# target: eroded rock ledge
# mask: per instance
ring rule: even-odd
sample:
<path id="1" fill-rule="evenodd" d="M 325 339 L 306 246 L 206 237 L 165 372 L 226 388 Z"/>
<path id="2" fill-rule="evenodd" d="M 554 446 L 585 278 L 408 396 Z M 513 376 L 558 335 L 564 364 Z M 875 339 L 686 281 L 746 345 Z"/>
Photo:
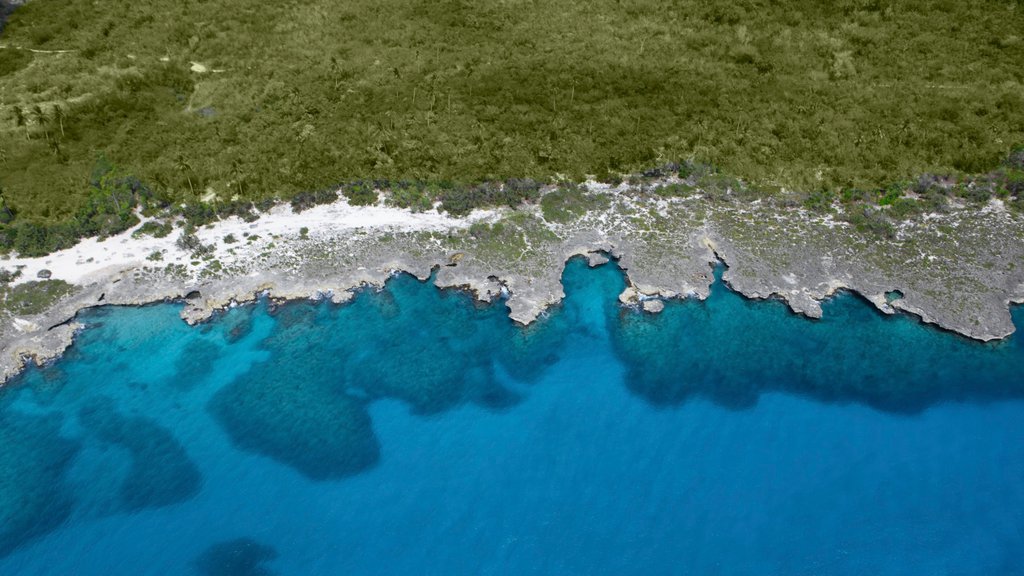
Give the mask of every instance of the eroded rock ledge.
<path id="1" fill-rule="evenodd" d="M 467 288 L 483 301 L 505 296 L 511 319 L 527 325 L 564 296 L 560 278 L 566 260 L 581 254 L 597 265 L 611 255 L 626 272 L 629 286 L 619 300 L 656 314 L 662 307 L 661 299 L 683 297 L 707 298 L 718 260 L 728 265 L 723 278 L 736 291 L 750 298 L 780 297 L 797 313 L 820 318 L 820 302 L 842 288 L 862 294 L 885 314 L 906 311 L 940 327 L 982 341 L 1004 338 L 1014 331 L 1008 305 L 1024 301 L 1024 220 L 995 201 L 983 208 L 963 206 L 903 224 L 893 240 L 861 232 L 831 217 L 758 204 L 715 203 L 697 194 L 687 198 L 664 198 L 651 191 L 591 184 L 585 194 L 602 197 L 604 208 L 553 221 L 537 206 L 475 214 L 464 220 L 430 218 L 423 227 L 385 219 L 333 224 L 329 217 L 300 232 L 283 225 L 264 231 L 259 221 L 252 227 L 262 238 L 240 244 L 224 242 L 225 230 L 236 230 L 241 223 L 226 222 L 200 232 L 201 239 L 214 249 L 198 261 L 164 242 L 162 266 L 140 248 L 138 259 L 123 259 L 77 280 L 77 291 L 59 300 L 41 314 L 19 318 L 6 311 L 0 327 L 0 372 L 5 381 L 20 371 L 26 361 L 43 362 L 62 354 L 80 327 L 74 320 L 79 310 L 98 305 L 138 305 L 167 300 L 183 300 L 182 318 L 189 323 L 201 322 L 226 305 L 252 301 L 265 292 L 275 299 L 325 298 L 344 303 L 360 285 L 382 286 L 389 276 L 400 270 L 426 280 L 433 275 L 436 286 Z M 67 258 L 44 257 L 38 265 Z M 137 242 L 126 236 L 106 242 Z M 53 276 L 60 279 L 63 271 L 55 266 Z"/>

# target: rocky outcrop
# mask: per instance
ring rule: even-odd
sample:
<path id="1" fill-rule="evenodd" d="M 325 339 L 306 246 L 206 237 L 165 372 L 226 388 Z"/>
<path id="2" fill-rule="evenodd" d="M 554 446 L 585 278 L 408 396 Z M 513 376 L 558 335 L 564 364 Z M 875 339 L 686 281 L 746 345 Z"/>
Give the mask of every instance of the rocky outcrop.
<path id="1" fill-rule="evenodd" d="M 619 300 L 657 314 L 666 298 L 707 297 L 719 261 L 727 267 L 722 277 L 731 288 L 750 298 L 781 298 L 797 313 L 820 318 L 822 300 L 843 289 L 860 293 L 884 313 L 908 312 L 943 328 L 981 341 L 1003 338 L 1015 331 L 1007 306 L 1024 300 L 1024 219 L 1001 209 L 962 210 L 905 224 L 894 239 L 876 238 L 826 216 L 764 206 L 717 205 L 699 198 L 668 202 L 621 190 L 608 210 L 588 214 L 571 223 L 548 223 L 535 208 L 504 212 L 501 237 L 475 236 L 471 228 L 418 231 L 387 228 L 274 238 L 274 249 L 252 244 L 232 268 L 222 269 L 208 262 L 191 269 L 149 267 L 142 263 L 102 270 L 42 314 L 26 318 L 8 314 L 0 322 L 0 374 L 5 380 L 18 372 L 26 361 L 42 362 L 60 354 L 74 339 L 77 311 L 96 305 L 138 305 L 165 300 L 182 301 L 181 318 L 190 323 L 202 322 L 225 306 L 252 301 L 264 293 L 275 299 L 324 298 L 340 303 L 352 298 L 354 288 L 381 285 L 399 270 L 441 287 L 467 289 L 486 302 L 505 297 L 511 319 L 526 325 L 564 297 L 560 278 L 566 260 L 578 255 L 594 266 L 614 257 L 625 272 L 629 286 Z"/>

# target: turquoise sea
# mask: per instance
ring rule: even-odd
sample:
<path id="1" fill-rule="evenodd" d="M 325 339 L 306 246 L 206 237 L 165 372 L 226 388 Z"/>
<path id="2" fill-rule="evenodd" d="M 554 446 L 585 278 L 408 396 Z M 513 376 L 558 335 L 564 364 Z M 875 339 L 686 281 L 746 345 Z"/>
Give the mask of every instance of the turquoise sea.
<path id="1" fill-rule="evenodd" d="M 197 328 L 178 319 L 179 304 L 92 309 L 79 317 L 87 326 L 64 358 L 43 369 L 31 369 L 0 392 L 0 575 L 434 575 L 523 574 L 982 575 L 1024 574 L 1024 346 L 1020 337 L 989 345 L 971 342 L 905 317 L 884 317 L 854 295 L 839 295 L 825 304 L 822 321 L 795 317 L 778 301 L 747 301 L 717 281 L 708 300 L 672 302 L 656 317 L 621 308 L 614 299 L 625 283 L 614 262 L 594 269 L 574 259 L 563 273 L 568 297 L 542 321 L 524 330 L 511 325 L 501 304 L 483 306 L 458 291 L 442 291 L 404 274 L 344 305 L 306 302 L 238 307 Z"/>

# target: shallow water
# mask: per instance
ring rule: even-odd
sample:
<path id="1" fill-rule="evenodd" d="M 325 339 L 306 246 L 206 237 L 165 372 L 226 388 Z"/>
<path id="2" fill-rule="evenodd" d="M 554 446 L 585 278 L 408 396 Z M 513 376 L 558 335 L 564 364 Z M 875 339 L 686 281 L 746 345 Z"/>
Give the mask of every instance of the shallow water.
<path id="1" fill-rule="evenodd" d="M 1015 574 L 1024 572 L 1024 352 L 1019 337 L 997 344 L 977 344 L 902 317 L 883 317 L 858 298 L 845 294 L 827 302 L 821 322 L 795 317 L 780 303 L 746 301 L 717 282 L 707 302 L 672 302 L 654 317 L 617 307 L 623 275 L 611 264 L 592 270 L 576 259 L 565 269 L 566 301 L 543 321 L 523 331 L 511 325 L 501 306 L 478 306 L 469 297 L 398 276 L 381 292 L 363 292 L 351 304 L 292 303 L 271 311 L 266 304 L 234 309 L 199 329 L 180 322 L 176 305 L 97 309 L 82 315 L 87 328 L 63 360 L 42 370 L 30 370 L 0 394 L 0 574 L 174 574 Z"/>

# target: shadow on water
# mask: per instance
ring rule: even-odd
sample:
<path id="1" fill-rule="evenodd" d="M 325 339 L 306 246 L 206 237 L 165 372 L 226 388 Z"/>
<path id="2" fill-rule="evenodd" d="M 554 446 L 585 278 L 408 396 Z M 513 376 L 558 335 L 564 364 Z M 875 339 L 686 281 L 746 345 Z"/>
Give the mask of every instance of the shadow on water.
<path id="1" fill-rule="evenodd" d="M 202 576 L 273 576 L 278 573 L 263 565 L 278 558 L 278 553 L 274 548 L 245 537 L 214 544 L 202 553 L 193 563 L 198 574 Z"/>
<path id="2" fill-rule="evenodd" d="M 755 301 L 744 298 L 723 285 L 720 269 L 708 300 L 669 302 L 661 314 L 653 316 L 622 309 L 609 311 L 612 341 L 617 354 L 627 367 L 627 387 L 654 406 L 677 406 L 692 398 L 703 397 L 725 407 L 741 409 L 755 405 L 764 392 L 786 392 L 829 402 L 858 402 L 891 413 L 917 413 L 939 402 L 981 402 L 1024 397 L 1024 350 L 1018 337 L 996 344 L 981 344 L 926 325 L 907 315 L 886 316 L 858 296 L 845 292 L 823 303 L 823 319 L 814 321 L 794 315 L 781 301 Z M 1014 310 L 1015 321 L 1021 318 L 1020 310 Z"/>

